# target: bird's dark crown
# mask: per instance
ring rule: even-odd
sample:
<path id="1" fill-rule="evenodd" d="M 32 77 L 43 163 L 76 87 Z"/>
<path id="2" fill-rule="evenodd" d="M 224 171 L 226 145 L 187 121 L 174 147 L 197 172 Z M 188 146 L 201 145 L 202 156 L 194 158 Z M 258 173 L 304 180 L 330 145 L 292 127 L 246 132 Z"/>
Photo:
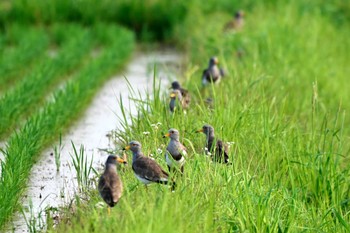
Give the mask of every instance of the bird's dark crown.
<path id="1" fill-rule="evenodd" d="M 180 89 L 181 87 L 181 86 L 178 81 L 173 81 L 175 82 L 171 82 L 173 83 L 171 84 L 173 89 Z"/>
<path id="2" fill-rule="evenodd" d="M 108 164 L 112 164 L 116 165 L 117 163 L 117 156 L 115 155 L 109 155 L 106 161 L 106 167 Z"/>
<path id="3" fill-rule="evenodd" d="M 141 143 L 137 141 L 132 141 L 129 143 L 130 149 L 131 151 L 136 152 L 134 151 L 139 151 L 141 148 Z"/>
<path id="4" fill-rule="evenodd" d="M 203 133 L 208 134 L 214 133 L 214 128 L 210 125 L 205 125 L 201 128 L 203 128 Z"/>
<path id="5" fill-rule="evenodd" d="M 210 58 L 209 63 L 210 66 L 213 65 L 219 64 L 217 63 L 219 62 L 217 57 L 214 56 Z"/>
<path id="6" fill-rule="evenodd" d="M 241 10 L 237 11 L 235 14 L 235 18 L 240 18 L 244 16 L 244 12 Z"/>

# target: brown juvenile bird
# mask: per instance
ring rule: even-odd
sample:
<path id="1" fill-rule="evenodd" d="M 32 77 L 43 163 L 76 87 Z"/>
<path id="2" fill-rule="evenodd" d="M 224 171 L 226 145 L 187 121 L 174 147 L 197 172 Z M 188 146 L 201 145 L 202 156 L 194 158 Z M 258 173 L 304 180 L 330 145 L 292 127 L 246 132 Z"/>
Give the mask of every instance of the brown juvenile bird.
<path id="1" fill-rule="evenodd" d="M 228 148 L 229 147 L 220 140 L 215 138 L 214 129 L 211 125 L 205 125 L 200 129 L 195 132 L 203 132 L 206 136 L 206 143 L 205 147 L 207 148 L 207 154 L 211 154 L 213 160 L 217 162 L 225 163 L 229 163 Z"/>
<path id="2" fill-rule="evenodd" d="M 241 30 L 244 25 L 244 11 L 240 10 L 239 9 L 234 15 L 233 19 L 227 23 L 226 24 L 224 27 L 224 31 L 237 31 Z"/>
<path id="3" fill-rule="evenodd" d="M 144 156 L 141 150 L 141 144 L 137 141 L 131 141 L 128 146 L 125 147 L 124 150 L 131 150 L 133 154 L 132 168 L 137 179 L 143 183 L 143 184 L 147 185 L 151 183 L 155 183 L 166 184 L 171 183 L 173 191 L 175 187 L 175 182 L 171 181 L 167 172 L 165 172 L 159 164 L 151 158 Z"/>
<path id="4" fill-rule="evenodd" d="M 125 163 L 127 162 L 120 158 L 115 155 L 110 155 L 107 159 L 105 164 L 105 168 L 104 172 L 99 179 L 98 186 L 98 190 L 103 200 L 107 203 L 108 207 L 108 214 L 110 214 L 110 207 L 114 207 L 118 202 L 122 194 L 123 189 L 123 185 L 121 180 L 118 174 L 117 173 L 117 162 L 121 163 Z"/>
<path id="5" fill-rule="evenodd" d="M 224 70 L 222 69 L 221 69 L 217 66 L 219 62 L 217 57 L 211 57 L 209 61 L 209 65 L 208 68 L 203 71 L 202 80 L 202 85 L 205 86 L 211 83 L 219 83 L 221 79 L 221 78 L 225 76 Z"/>
<path id="6" fill-rule="evenodd" d="M 180 91 L 185 105 L 188 106 L 189 106 L 190 102 L 191 102 L 191 98 L 190 94 L 187 89 L 182 88 L 178 81 L 173 81 L 171 85 L 173 85 L 170 87 L 174 90 L 178 90 Z"/>
<path id="7" fill-rule="evenodd" d="M 182 174 L 183 170 L 185 161 L 185 157 L 187 154 L 185 146 L 179 141 L 179 131 L 175 129 L 169 129 L 168 133 L 163 136 L 163 138 L 168 137 L 170 138 L 170 141 L 166 149 L 165 157 L 169 172 L 177 168 L 179 169 Z"/>

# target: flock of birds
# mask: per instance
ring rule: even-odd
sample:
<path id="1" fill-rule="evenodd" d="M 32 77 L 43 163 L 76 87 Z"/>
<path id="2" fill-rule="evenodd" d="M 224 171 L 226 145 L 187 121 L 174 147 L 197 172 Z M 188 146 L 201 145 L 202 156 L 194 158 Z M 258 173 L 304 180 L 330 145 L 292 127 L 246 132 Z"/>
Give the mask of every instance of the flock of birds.
<path id="1" fill-rule="evenodd" d="M 169 172 L 164 171 L 162 167 L 152 158 L 145 156 L 142 152 L 142 146 L 140 142 L 133 140 L 122 150 L 132 152 L 132 169 L 137 179 L 146 185 L 152 183 L 169 184 L 174 192 L 176 185 L 175 181 L 170 177 L 169 173 L 180 173 L 182 175 L 184 171 L 184 166 L 187 154 L 187 149 L 180 141 L 180 134 L 177 129 L 171 128 L 163 137 L 168 137 L 170 140 L 167 146 L 165 154 L 165 159 Z M 108 214 L 110 214 L 110 207 L 114 207 L 122 196 L 123 188 L 122 182 L 117 172 L 117 163 L 127 163 L 127 161 L 116 155 L 109 155 L 105 164 L 105 169 L 98 182 L 98 190 L 102 199 L 108 204 Z M 207 155 L 211 155 L 214 162 L 229 164 L 228 147 L 223 141 L 215 137 L 214 128 L 209 125 L 205 125 L 195 132 L 203 132 L 206 136 L 206 142 L 205 147 Z M 184 110 L 189 106 L 191 99 L 190 93 L 186 89 L 182 88 L 178 81 L 172 82 L 172 90 L 170 94 L 170 100 L 169 109 L 173 113 L 178 105 Z M 202 85 L 205 86 L 212 83 L 217 84 L 225 75 L 225 71 L 217 66 L 219 62 L 217 57 L 210 57 L 208 68 L 203 71 L 202 78 Z M 234 19 L 226 24 L 224 30 L 239 30 L 244 24 L 243 18 L 244 14 L 241 10 L 234 14 Z"/>

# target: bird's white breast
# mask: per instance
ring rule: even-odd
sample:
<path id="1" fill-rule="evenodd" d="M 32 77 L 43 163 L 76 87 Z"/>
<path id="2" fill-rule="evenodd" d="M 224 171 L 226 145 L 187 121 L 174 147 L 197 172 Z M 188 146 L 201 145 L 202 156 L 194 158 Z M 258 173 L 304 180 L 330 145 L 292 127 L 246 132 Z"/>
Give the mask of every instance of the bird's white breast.
<path id="1" fill-rule="evenodd" d="M 172 157 L 169 153 L 168 151 L 166 154 L 166 162 L 169 167 L 173 167 L 174 165 L 177 166 L 183 166 L 184 162 L 185 164 L 185 159 L 183 155 L 179 161 L 178 159 L 178 161 L 173 159 Z M 184 150 L 182 154 L 185 155 L 187 155 L 185 151 Z"/>
<path id="2" fill-rule="evenodd" d="M 143 183 L 147 185 L 148 184 L 152 182 L 144 178 L 139 176 L 140 175 L 135 174 L 136 178 L 139 180 Z"/>

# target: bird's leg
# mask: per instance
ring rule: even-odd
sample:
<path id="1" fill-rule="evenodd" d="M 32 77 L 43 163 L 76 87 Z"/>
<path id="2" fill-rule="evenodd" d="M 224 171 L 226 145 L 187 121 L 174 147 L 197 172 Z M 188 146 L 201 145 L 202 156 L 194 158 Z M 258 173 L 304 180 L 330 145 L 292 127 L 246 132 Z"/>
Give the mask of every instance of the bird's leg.
<path id="1" fill-rule="evenodd" d="M 111 215 L 111 211 L 109 205 L 107 209 L 108 215 L 109 217 Z"/>

